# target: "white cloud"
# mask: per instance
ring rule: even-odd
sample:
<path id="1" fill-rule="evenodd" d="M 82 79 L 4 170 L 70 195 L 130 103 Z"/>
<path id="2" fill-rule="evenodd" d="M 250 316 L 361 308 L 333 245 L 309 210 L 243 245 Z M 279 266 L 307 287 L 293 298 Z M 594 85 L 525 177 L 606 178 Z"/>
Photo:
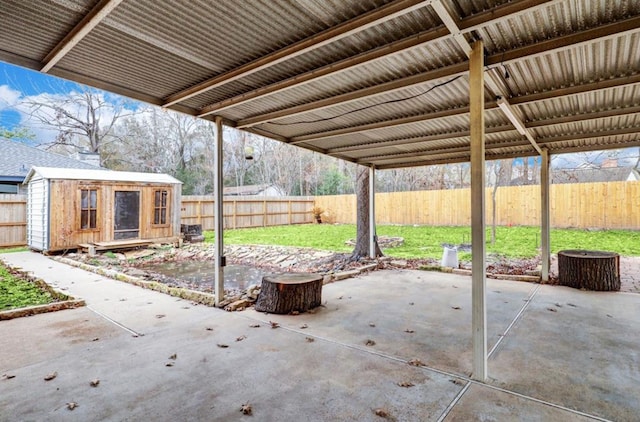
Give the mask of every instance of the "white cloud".
<path id="1" fill-rule="evenodd" d="M 13 89 L 7 85 L 0 85 L 0 110 L 4 109 L 13 108 L 18 102 L 21 96 L 21 92 Z"/>

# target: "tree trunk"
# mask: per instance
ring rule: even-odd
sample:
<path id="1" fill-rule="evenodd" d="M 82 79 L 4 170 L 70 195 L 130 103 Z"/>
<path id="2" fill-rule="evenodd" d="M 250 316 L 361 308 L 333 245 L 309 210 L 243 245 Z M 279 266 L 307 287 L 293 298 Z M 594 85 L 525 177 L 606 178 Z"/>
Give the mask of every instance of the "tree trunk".
<path id="1" fill-rule="evenodd" d="M 260 293 L 257 299 L 255 306 L 256 311 L 278 314 L 288 314 L 294 312 L 303 312 L 321 305 L 321 299 L 323 280 L 323 276 L 315 274 L 295 273 L 287 273 L 267 276 L 263 277 Z"/>
<path id="2" fill-rule="evenodd" d="M 357 174 L 356 192 L 357 198 L 357 227 L 356 244 L 352 255 L 354 258 L 369 257 L 370 222 L 369 213 L 369 168 L 360 165 Z M 375 244 L 376 256 L 383 256 L 376 238 Z"/>
<path id="3" fill-rule="evenodd" d="M 558 259 L 559 281 L 561 285 L 582 289 L 598 291 L 619 291 L 621 286 L 619 260 L 619 256 L 617 253 L 596 251 L 572 250 L 565 250 L 558 252 Z"/>

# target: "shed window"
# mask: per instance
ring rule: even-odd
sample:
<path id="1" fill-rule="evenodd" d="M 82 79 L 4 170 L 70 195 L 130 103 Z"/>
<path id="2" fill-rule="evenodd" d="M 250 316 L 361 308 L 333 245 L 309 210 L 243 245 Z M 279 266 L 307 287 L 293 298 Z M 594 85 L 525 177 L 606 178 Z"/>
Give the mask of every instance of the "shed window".
<path id="1" fill-rule="evenodd" d="M 80 229 L 93 229 L 97 228 L 97 190 L 93 189 L 81 189 L 81 210 Z"/>
<path id="2" fill-rule="evenodd" d="M 154 224 L 158 225 L 167 224 L 167 207 L 168 191 L 164 190 L 155 191 L 154 210 Z"/>

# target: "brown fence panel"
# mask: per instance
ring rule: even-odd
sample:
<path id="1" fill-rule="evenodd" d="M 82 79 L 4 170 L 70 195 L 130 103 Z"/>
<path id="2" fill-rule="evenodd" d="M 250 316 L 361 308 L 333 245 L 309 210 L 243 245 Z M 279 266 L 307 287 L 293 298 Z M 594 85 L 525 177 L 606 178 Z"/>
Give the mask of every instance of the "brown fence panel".
<path id="1" fill-rule="evenodd" d="M 313 222 L 311 210 L 314 204 L 314 197 L 225 197 L 223 206 L 224 218 L 224 227 L 229 229 L 238 228 L 258 227 L 309 223 Z M 204 230 L 214 230 L 214 209 L 215 201 L 213 196 L 182 196 L 181 216 L 182 224 L 201 224 Z"/>
<path id="2" fill-rule="evenodd" d="M 0 194 L 0 247 L 25 246 L 27 243 L 26 235 L 27 207 L 27 195 L 4 194 Z"/>
<path id="3" fill-rule="evenodd" d="M 589 183 L 575 184 L 559 184 L 551 186 L 551 222 L 553 227 L 566 228 L 640 229 L 640 181 L 628 182 Z M 462 226 L 470 224 L 470 189 L 452 189 L 437 191 L 421 191 L 386 193 L 376 193 L 376 219 L 378 224 L 412 224 L 442 226 Z M 536 185 L 499 187 L 496 192 L 496 224 L 501 226 L 512 225 L 522 225 L 533 226 L 540 224 L 540 186 Z M 335 222 L 354 224 L 356 220 L 356 195 L 336 195 L 315 197 L 315 206 L 322 208 Z M 493 205 L 492 197 L 493 188 L 486 188 L 486 222 L 491 225 Z"/>

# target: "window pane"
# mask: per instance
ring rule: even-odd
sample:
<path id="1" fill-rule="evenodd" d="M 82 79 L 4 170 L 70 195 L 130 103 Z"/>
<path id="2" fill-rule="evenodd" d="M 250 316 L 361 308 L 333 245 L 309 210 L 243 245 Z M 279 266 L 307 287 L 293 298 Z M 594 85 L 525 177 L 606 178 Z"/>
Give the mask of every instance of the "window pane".
<path id="1" fill-rule="evenodd" d="M 88 211 L 83 211 L 85 210 L 81 211 L 81 229 L 87 229 L 88 227 Z"/>
<path id="2" fill-rule="evenodd" d="M 155 207 L 159 207 L 161 203 L 161 192 L 159 191 L 155 191 Z"/>
<path id="3" fill-rule="evenodd" d="M 81 190 L 81 209 L 85 209 L 88 208 L 88 191 L 86 190 Z"/>
<path id="4" fill-rule="evenodd" d="M 96 228 L 97 226 L 96 218 L 97 214 L 97 211 L 95 210 L 91 210 L 90 213 L 90 217 L 89 228 Z"/>
<path id="5" fill-rule="evenodd" d="M 161 224 L 166 224 L 166 208 L 163 208 L 161 211 Z"/>
<path id="6" fill-rule="evenodd" d="M 159 209 L 155 209 L 154 212 L 154 224 L 160 224 L 160 218 Z"/>
<path id="7" fill-rule="evenodd" d="M 90 190 L 90 208 L 96 209 L 97 207 L 97 191 L 95 190 Z"/>
<path id="8" fill-rule="evenodd" d="M 165 207 L 166 207 L 167 203 L 167 198 L 168 194 L 167 191 L 162 191 L 162 206 Z"/>

